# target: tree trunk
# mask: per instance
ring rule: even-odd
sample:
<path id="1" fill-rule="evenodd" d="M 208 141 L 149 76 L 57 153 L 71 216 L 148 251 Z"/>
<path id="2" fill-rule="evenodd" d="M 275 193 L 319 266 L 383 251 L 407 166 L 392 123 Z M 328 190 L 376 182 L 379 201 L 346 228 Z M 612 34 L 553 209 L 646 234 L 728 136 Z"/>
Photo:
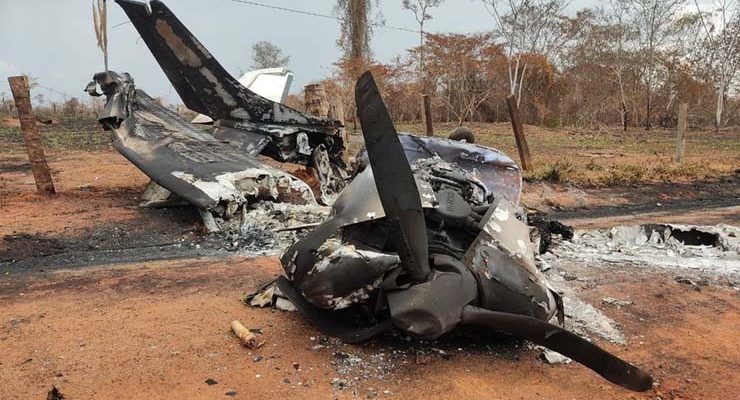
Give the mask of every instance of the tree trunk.
<path id="1" fill-rule="evenodd" d="M 718 132 L 721 126 L 722 121 L 722 117 L 724 105 L 724 83 L 725 82 L 721 81 L 719 89 L 718 88 L 717 98 L 715 127 L 715 131 Z"/>
<path id="2" fill-rule="evenodd" d="M 652 103 L 651 98 L 651 89 L 648 85 L 646 92 L 647 92 L 646 107 L 645 129 L 648 130 L 652 129 L 651 122 Z"/>
<path id="3" fill-rule="evenodd" d="M 621 116 L 622 120 L 623 132 L 627 132 L 628 122 L 627 108 L 625 103 L 622 103 L 622 109 Z"/>

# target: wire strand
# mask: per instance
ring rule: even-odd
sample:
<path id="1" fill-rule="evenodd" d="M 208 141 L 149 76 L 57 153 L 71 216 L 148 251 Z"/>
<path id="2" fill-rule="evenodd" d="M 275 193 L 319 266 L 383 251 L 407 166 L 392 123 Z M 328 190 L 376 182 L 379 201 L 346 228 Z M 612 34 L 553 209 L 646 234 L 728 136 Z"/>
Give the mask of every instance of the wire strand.
<path id="1" fill-rule="evenodd" d="M 344 20 L 336 16 L 314 12 L 295 9 L 286 7 L 267 4 L 246 0 L 229 0 L 233 2 L 245 4 L 260 7 L 276 10 L 293 13 L 328 19 L 331 19 L 340 22 Z M 383 23 L 369 23 L 370 26 L 381 28 L 417 34 L 420 33 L 415 30 L 406 28 L 387 25 Z M 114 28 L 130 23 L 130 21 L 126 21 L 119 23 L 112 26 Z"/>

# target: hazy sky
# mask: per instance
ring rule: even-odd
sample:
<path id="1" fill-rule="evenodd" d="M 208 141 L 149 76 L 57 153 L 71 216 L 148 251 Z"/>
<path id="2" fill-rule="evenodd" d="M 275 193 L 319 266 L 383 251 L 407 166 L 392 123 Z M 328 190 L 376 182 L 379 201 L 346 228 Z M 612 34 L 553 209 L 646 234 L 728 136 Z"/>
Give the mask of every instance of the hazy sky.
<path id="1" fill-rule="evenodd" d="M 6 76 L 30 72 L 43 87 L 36 90 L 50 100 L 64 100 L 65 95 L 85 99 L 86 95 L 82 90 L 94 73 L 103 69 L 102 55 L 96 46 L 90 0 L 0 0 L 0 91 L 9 96 Z M 232 74 L 249 66 L 251 46 L 255 41 L 270 40 L 292 58 L 289 67 L 295 74 L 292 92 L 298 92 L 303 85 L 331 74 L 333 65 L 340 55 L 335 42 L 339 34 L 339 23 L 332 20 L 259 7 L 230 0 L 164 0 L 168 6 Z M 131 73 L 138 86 L 154 96 L 162 96 L 172 103 L 180 101 L 153 57 L 131 24 L 109 29 L 110 68 L 115 71 Z M 447 0 L 443 6 L 432 11 L 434 18 L 426 24 L 429 32 L 471 32 L 492 30 L 493 20 L 479 0 Z M 418 34 L 376 27 L 372 48 L 378 61 L 388 61 L 418 43 Z M 401 9 L 401 0 L 381 0 L 381 10 L 387 25 L 415 29 L 416 23 L 411 13 Z M 254 0 L 263 3 L 331 15 L 335 0 Z M 108 0 L 109 27 L 128 20 L 118 5 Z M 596 0 L 582 0 L 571 3 L 570 10 L 595 4 Z"/>

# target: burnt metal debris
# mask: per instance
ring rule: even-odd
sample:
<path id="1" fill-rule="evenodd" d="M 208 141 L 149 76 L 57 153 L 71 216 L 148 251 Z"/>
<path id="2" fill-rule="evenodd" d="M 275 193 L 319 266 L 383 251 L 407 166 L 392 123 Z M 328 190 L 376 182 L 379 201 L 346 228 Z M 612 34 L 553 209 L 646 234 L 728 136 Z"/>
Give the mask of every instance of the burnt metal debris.
<path id="1" fill-rule="evenodd" d="M 561 325 L 563 316 L 562 300 L 535 265 L 536 246 L 531 240 L 525 212 L 518 205 L 521 182 L 521 171 L 508 157 L 491 149 L 442 139 L 401 136 L 397 134 L 371 74 L 366 72 L 356 83 L 356 103 L 366 146 L 367 165 L 337 198 L 331 217 L 285 251 L 281 259 L 286 275 L 245 299 L 250 305 L 264 305 L 279 298 L 290 300 L 301 314 L 325 333 L 349 342 L 359 342 L 394 329 L 422 339 L 436 339 L 460 327 L 472 327 L 487 331 L 496 331 L 526 339 L 555 351 L 588 367 L 612 382 L 632 390 L 643 391 L 652 389 L 652 378 L 646 373 L 575 334 L 547 321 L 557 315 Z M 443 149 L 449 146 L 465 146 L 471 152 L 450 150 L 445 158 L 429 148 Z M 477 152 L 477 164 L 469 157 Z"/>
<path id="2" fill-rule="evenodd" d="M 200 208 L 206 226 L 218 230 L 218 221 L 246 215 L 246 204 L 267 200 L 300 204 L 315 204 L 314 195 L 306 183 L 264 162 L 258 155 L 315 168 L 321 186 L 320 201 L 334 205 L 329 217 L 288 248 L 280 258 L 286 274 L 246 299 L 250 305 L 273 305 L 287 310 L 294 307 L 323 332 L 349 342 L 359 342 L 394 329 L 422 339 L 436 339 L 462 327 L 499 332 L 527 339 L 583 364 L 614 383 L 640 392 L 652 388 L 651 376 L 571 332 L 549 322 L 555 315 L 562 326 L 564 317 L 563 301 L 534 262 L 539 245 L 547 245 L 547 235 L 533 236 L 525 211 L 519 206 L 521 170 L 509 157 L 495 150 L 463 141 L 397 134 L 370 72 L 357 81 L 355 97 L 366 148 L 359 157 L 358 170 L 351 183 L 343 160 L 342 124 L 307 115 L 253 93 L 230 75 L 160 0 L 149 3 L 118 0 L 187 107 L 214 119 L 212 132 L 195 127 L 135 87 L 131 75 L 109 71 L 96 74 L 86 89 L 92 96 L 106 95 L 107 101 L 98 121 L 112 133 L 114 147 L 154 181 L 146 198 L 152 202 L 172 194 Z M 537 218 L 532 223 L 548 233 L 572 234 L 565 227 Z"/>
<path id="3" fill-rule="evenodd" d="M 117 0 L 188 108 L 214 119 L 212 131 L 208 132 L 192 125 L 155 101 L 143 91 L 135 88 L 133 77 L 124 73 L 107 72 L 97 74 L 85 90 L 93 96 L 105 95 L 108 101 L 98 119 L 104 128 L 112 131 L 115 148 L 167 191 L 154 199 L 165 199 L 169 191 L 202 209 L 206 225 L 216 228 L 209 213 L 227 219 L 248 200 L 268 196 L 274 199 L 294 191 L 293 199 L 302 202 L 313 202 L 307 185 L 285 172 L 269 167 L 256 156 L 263 155 L 278 161 L 307 165 L 314 170 L 320 184 L 319 202 L 330 205 L 349 179 L 343 157 L 342 123 L 308 115 L 253 93 L 233 78 L 164 4 L 156 0 L 148 3 L 126 0 Z M 150 186 L 150 192 L 162 192 L 157 186 Z"/>

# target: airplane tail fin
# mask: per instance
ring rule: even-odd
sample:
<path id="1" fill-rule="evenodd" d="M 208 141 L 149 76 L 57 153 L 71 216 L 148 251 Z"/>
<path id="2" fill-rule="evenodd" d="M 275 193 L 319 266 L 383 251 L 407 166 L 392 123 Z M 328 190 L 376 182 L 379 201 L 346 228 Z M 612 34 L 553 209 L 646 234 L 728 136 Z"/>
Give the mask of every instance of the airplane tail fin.
<path id="1" fill-rule="evenodd" d="M 219 63 L 163 2 L 156 0 L 152 0 L 149 4 L 131 0 L 115 0 L 123 9 L 158 62 L 187 107 L 215 119 L 232 119 L 268 123 L 286 123 L 308 125 L 332 125 L 333 121 L 326 121 L 303 113 L 267 99 L 256 94 L 243 86 L 232 76 Z"/>

